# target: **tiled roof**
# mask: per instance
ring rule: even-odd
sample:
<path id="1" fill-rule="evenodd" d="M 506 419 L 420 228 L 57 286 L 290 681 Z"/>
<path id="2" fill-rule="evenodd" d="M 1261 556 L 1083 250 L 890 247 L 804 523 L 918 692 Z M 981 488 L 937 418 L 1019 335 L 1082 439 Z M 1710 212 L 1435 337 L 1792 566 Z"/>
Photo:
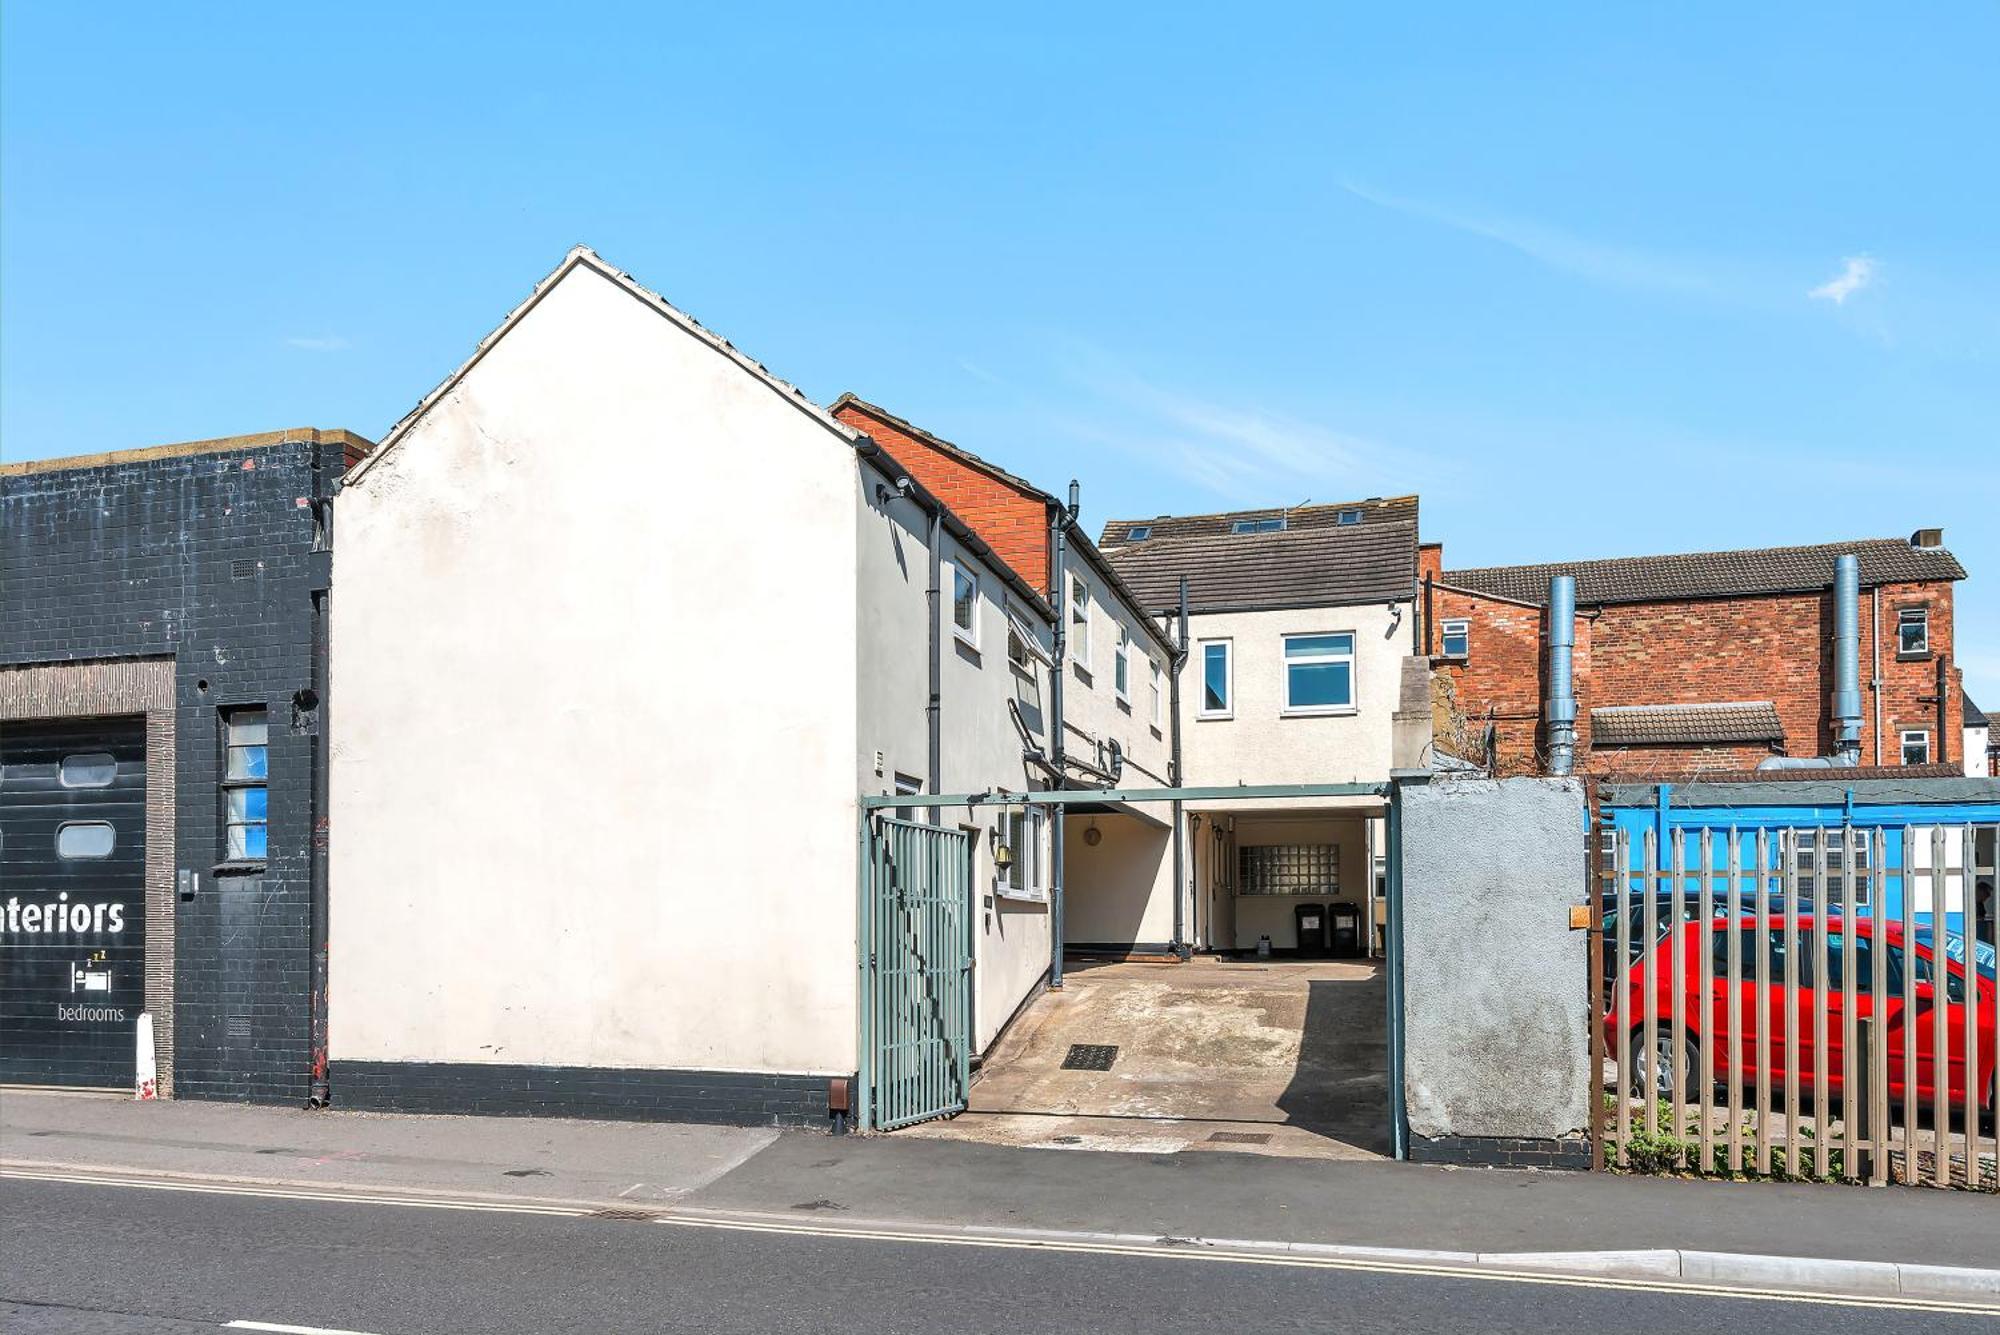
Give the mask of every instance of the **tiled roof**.
<path id="1" fill-rule="evenodd" d="M 1575 577 L 1580 604 L 1620 603 L 1811 591 L 1831 586 L 1835 556 L 1851 553 L 1859 558 L 1862 585 L 1964 579 L 1966 569 L 1944 548 L 1918 548 L 1901 539 L 1870 539 L 1843 543 L 1446 571 L 1438 577 L 1445 585 L 1535 605 L 1546 603 L 1549 578 L 1564 573 Z"/>
<path id="2" fill-rule="evenodd" d="M 1341 512 L 1360 511 L 1362 525 L 1384 522 L 1406 522 L 1414 525 L 1418 518 L 1418 497 L 1412 495 L 1389 498 L 1376 498 L 1331 504 L 1179 516 L 1162 515 L 1149 519 L 1110 520 L 1104 525 L 1099 546 L 1108 549 L 1125 544 L 1133 528 L 1147 529 L 1143 542 L 1196 537 L 1231 535 L 1237 522 L 1283 519 L 1287 530 L 1341 526 Z"/>
<path id="3" fill-rule="evenodd" d="M 1411 598 L 1417 571 L 1417 525 L 1409 521 L 1370 520 L 1357 525 L 1303 527 L 1264 533 L 1151 538 L 1106 550 L 1105 557 L 1150 612 L 1176 607 L 1180 576 L 1189 577 L 1191 611 L 1318 606 Z"/>
<path id="4" fill-rule="evenodd" d="M 1726 742 L 1782 741 L 1785 734 L 1773 701 L 1698 703 L 1593 708 L 1590 714 L 1591 745 L 1700 744 Z"/>

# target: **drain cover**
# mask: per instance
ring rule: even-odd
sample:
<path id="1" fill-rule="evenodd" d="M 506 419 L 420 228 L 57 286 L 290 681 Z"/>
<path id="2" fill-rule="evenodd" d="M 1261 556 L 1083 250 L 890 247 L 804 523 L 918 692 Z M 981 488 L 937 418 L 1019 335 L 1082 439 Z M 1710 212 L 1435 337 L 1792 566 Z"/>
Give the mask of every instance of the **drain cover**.
<path id="1" fill-rule="evenodd" d="M 1263 1145 L 1269 1143 L 1272 1138 L 1271 1134 L 1228 1131 L 1216 1131 L 1207 1138 L 1210 1142 L 1219 1143 Z"/>
<path id="2" fill-rule="evenodd" d="M 1072 1044 L 1061 1066 L 1062 1070 L 1109 1071 L 1119 1049 L 1115 1045 Z"/>
<path id="3" fill-rule="evenodd" d="M 645 1222 L 655 1220 L 661 1217 L 659 1212 L 640 1208 L 628 1207 L 608 1207 L 591 1211 L 588 1217 L 606 1220 Z"/>

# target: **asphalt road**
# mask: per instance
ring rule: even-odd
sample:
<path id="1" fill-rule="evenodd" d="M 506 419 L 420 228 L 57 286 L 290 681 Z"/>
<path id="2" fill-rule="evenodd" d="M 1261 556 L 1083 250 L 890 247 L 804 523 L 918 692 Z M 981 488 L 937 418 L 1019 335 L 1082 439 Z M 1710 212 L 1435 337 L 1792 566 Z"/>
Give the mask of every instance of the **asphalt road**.
<path id="1" fill-rule="evenodd" d="M 1476 1279 L 680 1227 L 655 1223 L 202 1194 L 48 1182 L 0 1181 L 0 1328 L 14 1335 L 42 1332 L 178 1335 L 240 1321 L 394 1335 L 590 1332 L 1010 1332 L 1423 1332 L 1780 1331 L 1942 1335 L 1994 1329 L 1989 1316 Z"/>

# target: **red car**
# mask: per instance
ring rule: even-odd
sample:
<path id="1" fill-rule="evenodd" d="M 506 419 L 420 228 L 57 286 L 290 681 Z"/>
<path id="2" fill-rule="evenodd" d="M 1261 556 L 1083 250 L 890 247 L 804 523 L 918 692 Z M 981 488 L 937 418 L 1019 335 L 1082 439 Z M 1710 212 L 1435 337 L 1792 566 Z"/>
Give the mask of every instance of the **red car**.
<path id="1" fill-rule="evenodd" d="M 1740 1053 L 1744 1086 L 1752 1087 L 1757 1077 L 1759 1007 L 1756 962 L 1759 925 L 1755 917 L 1681 923 L 1683 966 L 1679 982 L 1687 1035 L 1683 1052 L 1673 1052 L 1674 934 L 1665 932 L 1656 947 L 1631 964 L 1628 982 L 1605 1018 L 1607 1051 L 1614 1053 L 1620 1029 L 1630 1031 L 1635 1090 L 1653 1082 L 1661 1097 L 1670 1094 L 1674 1060 L 1682 1064 L 1683 1090 L 1694 1097 L 1702 1048 L 1707 1046 L 1718 1085 L 1730 1080 L 1732 1048 Z M 1772 1088 L 1782 1090 L 1787 1062 L 1787 1029 L 1798 1031 L 1800 1090 L 1815 1091 L 1814 974 L 1818 934 L 1825 926 L 1828 1094 L 1841 1095 L 1845 1004 L 1842 981 L 1849 965 L 1855 966 L 1856 1016 L 1876 1016 L 1872 951 L 1882 944 L 1889 950 L 1880 1031 L 1886 1040 L 1890 1102 L 1899 1107 L 1910 1071 L 1903 1035 L 1905 945 L 1900 923 L 1802 914 L 1797 920 L 1797 944 L 1787 953 L 1783 917 L 1769 917 L 1768 1060 Z M 1961 963 L 1947 959 L 1943 995 L 1947 1024 L 1947 1094 L 1953 1109 L 1962 1108 L 1967 1087 L 1981 1089 L 1980 1107 L 1989 1118 L 1995 1109 L 1996 1006 L 1995 981 L 1975 974 L 1970 980 L 1974 995 L 1967 1001 L 1968 974 Z M 1914 944 L 1916 972 L 1912 1006 L 1916 1012 L 1914 1080 L 1918 1099 L 1928 1107 L 1938 1084 L 1933 1049 L 1934 1008 L 1939 1002 L 1933 954 L 1922 936 Z M 1727 975 L 1729 932 L 1739 932 L 1741 1033 L 1731 1042 Z M 1965 1026 L 1977 1024 L 1977 1084 L 1966 1079 Z M 1644 1041 L 1644 998 L 1650 988 L 1655 998 L 1655 1041 L 1649 1054 Z M 1706 999 L 1702 994 L 1701 963 L 1704 950 L 1713 962 L 1713 982 Z"/>

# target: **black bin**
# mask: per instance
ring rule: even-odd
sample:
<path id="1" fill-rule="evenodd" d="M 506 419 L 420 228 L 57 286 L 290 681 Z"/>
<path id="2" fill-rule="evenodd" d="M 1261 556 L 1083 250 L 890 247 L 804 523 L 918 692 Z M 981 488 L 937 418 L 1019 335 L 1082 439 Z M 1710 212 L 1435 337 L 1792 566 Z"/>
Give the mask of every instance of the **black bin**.
<path id="1" fill-rule="evenodd" d="M 1360 958 L 1364 954 L 1360 911 L 1357 906 L 1347 903 L 1337 903 L 1329 906 L 1329 945 L 1331 954 L 1337 958 Z"/>
<path id="2" fill-rule="evenodd" d="M 1321 904 L 1297 904 L 1294 911 L 1298 955 L 1306 957 L 1320 957 L 1326 953 L 1329 940 L 1329 917 L 1328 906 Z"/>

